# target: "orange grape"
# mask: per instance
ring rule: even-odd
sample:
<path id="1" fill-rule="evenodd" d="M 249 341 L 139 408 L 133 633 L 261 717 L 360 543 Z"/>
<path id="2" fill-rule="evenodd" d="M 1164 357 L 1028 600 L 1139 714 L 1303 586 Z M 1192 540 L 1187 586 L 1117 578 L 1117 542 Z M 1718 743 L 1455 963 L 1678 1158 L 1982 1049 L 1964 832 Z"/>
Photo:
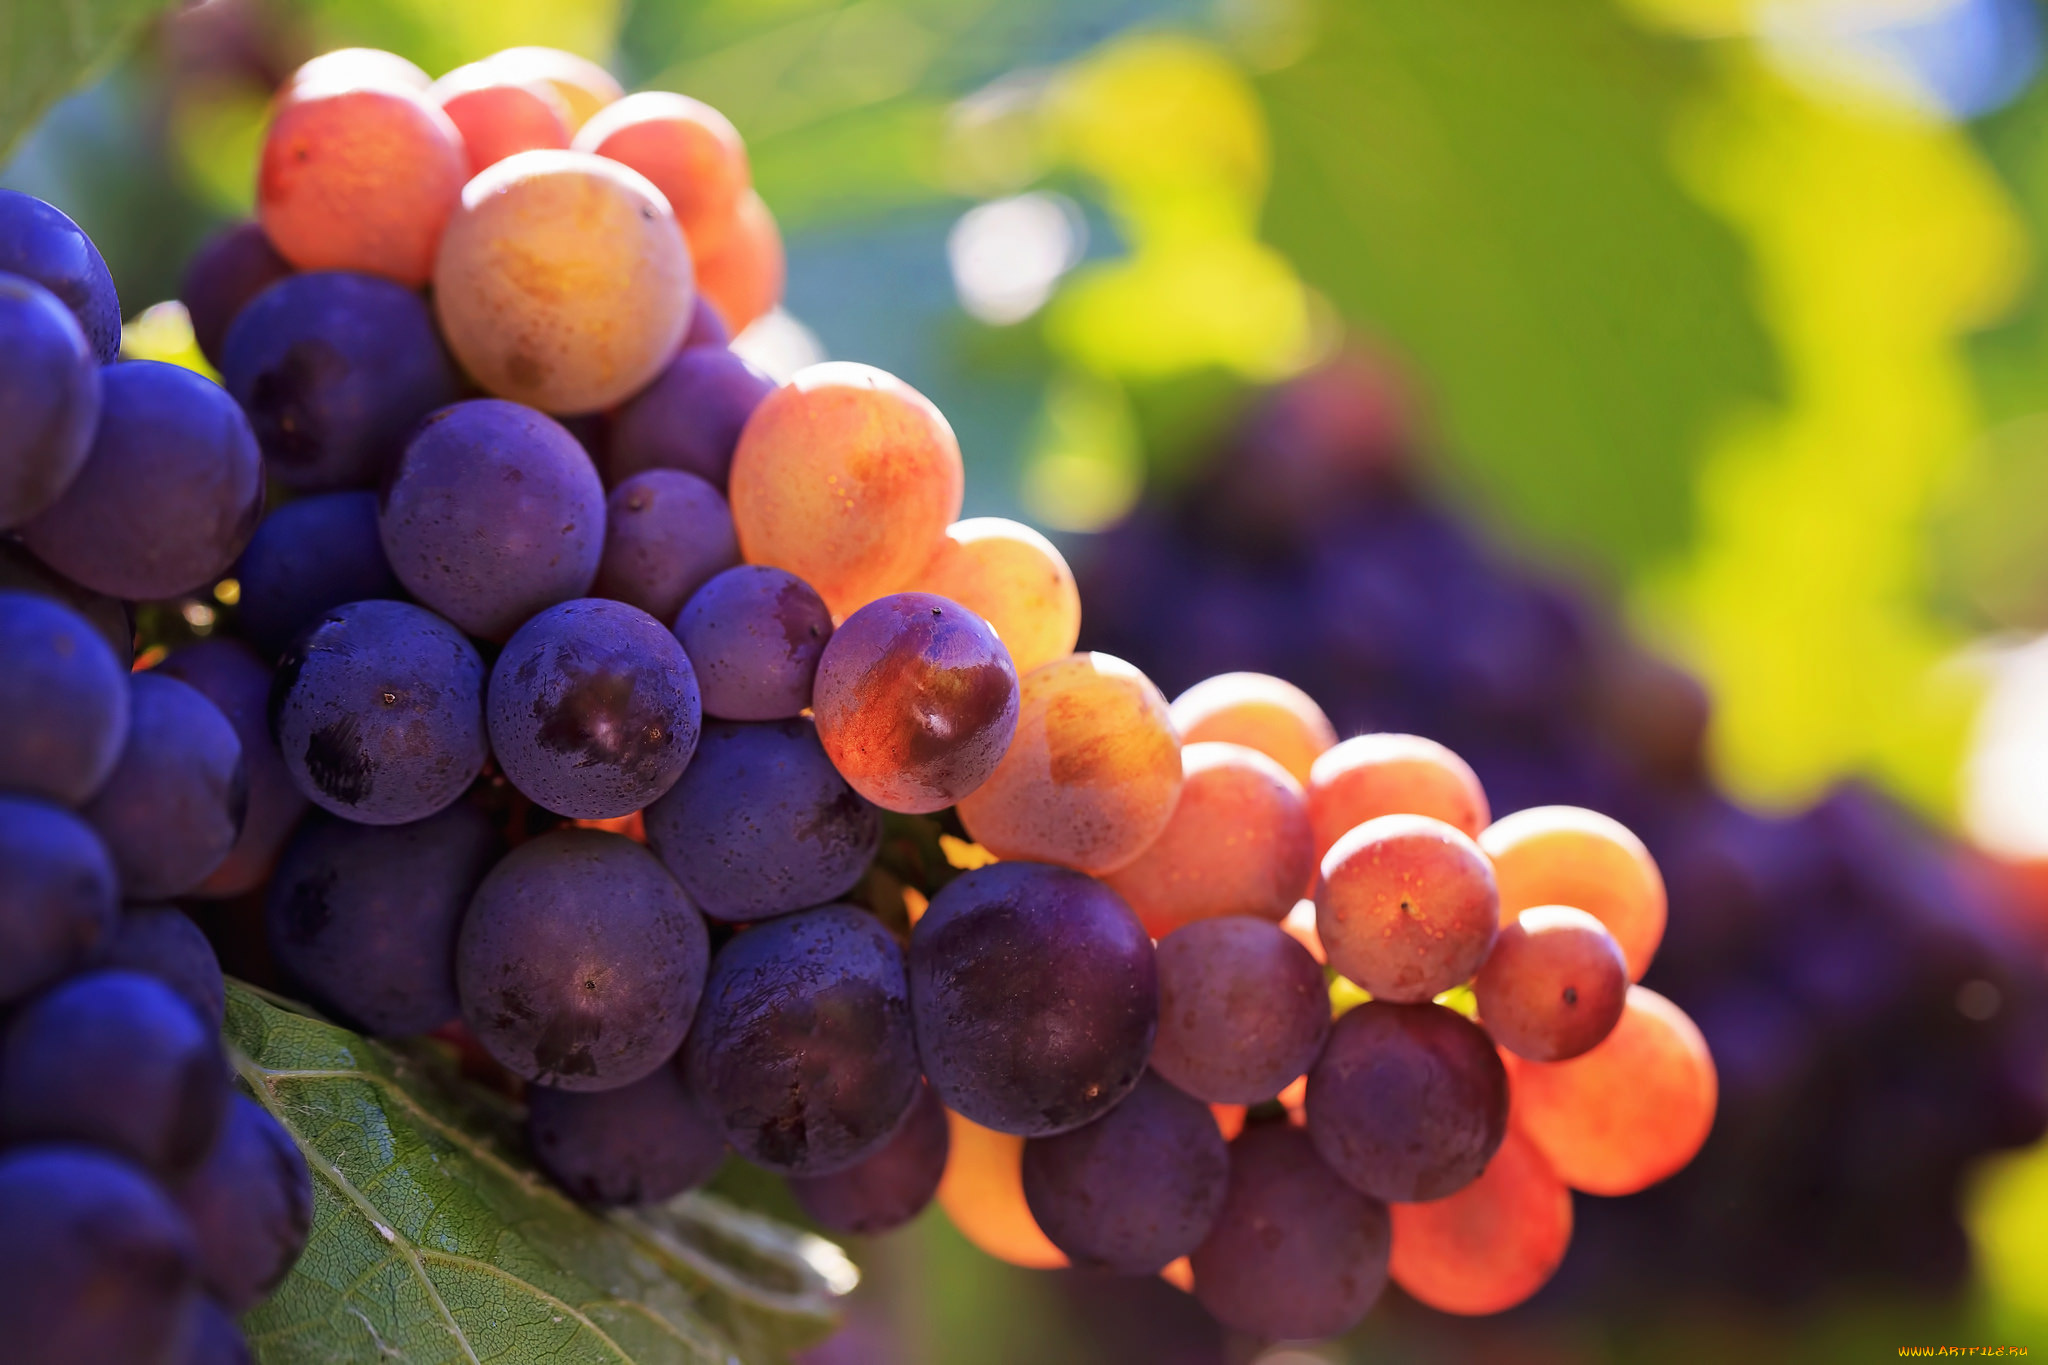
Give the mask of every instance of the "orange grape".
<path id="1" fill-rule="evenodd" d="M 702 261 L 734 231 L 741 197 L 751 186 L 750 170 L 741 136 L 721 112 L 697 99 L 667 91 L 646 91 L 627 96 L 594 115 L 576 134 L 575 149 L 613 158 L 641 173 L 669 199 L 670 205 L 696 259 Z"/>
<path id="2" fill-rule="evenodd" d="M 486 61 L 458 68 L 435 82 L 430 94 L 459 129 L 464 144 L 471 176 L 520 151 L 567 148 L 570 140 L 567 105 L 551 87 L 539 80 L 523 83 L 506 80 Z"/>
<path id="3" fill-rule="evenodd" d="M 1641 986 L 1631 986 L 1622 1018 L 1605 1040 L 1581 1057 L 1554 1063 L 1533 1062 L 1502 1052 L 1510 1077 L 1513 1121 L 1540 1149 L 1567 1185 L 1587 1193 L 1612 1196 L 1634 1193 L 1674 1174 L 1693 1158 L 1711 1130 L 1718 1094 L 1716 1069 L 1704 1039 L 1689 1017 L 1667 999 Z"/>
<path id="4" fill-rule="evenodd" d="M 1282 929 L 1303 946 L 1319 964 L 1327 965 L 1328 958 L 1315 925 L 1315 906 L 1313 900 L 1305 898 L 1296 902 L 1282 922 Z"/>
<path id="5" fill-rule="evenodd" d="M 1444 745 L 1418 736 L 1391 733 L 1360 735 L 1337 744 L 1314 759 L 1306 785 L 1309 811 L 1315 834 L 1318 859 L 1346 832 L 1367 820 L 1394 813 L 1432 816 L 1476 838 L 1491 820 L 1487 799 L 1477 776 L 1465 761 Z"/>
<path id="6" fill-rule="evenodd" d="M 1216 741 L 1240 744 L 1263 752 L 1286 768 L 1299 783 L 1308 783 L 1314 759 L 1337 743 L 1334 727 L 1318 705 L 1304 691 L 1283 680 L 1258 673 L 1232 673 L 1209 678 L 1192 686 L 1172 702 L 1171 717 L 1184 742 Z"/>
<path id="7" fill-rule="evenodd" d="M 1081 652 L 1042 666 L 1021 678 L 1018 727 L 1006 755 L 985 783 L 959 803 L 958 811 L 970 835 L 998 858 L 1046 861 L 1102 877 L 1132 862 L 1165 830 L 1183 786 L 1180 746 L 1160 691 L 1135 667 L 1110 655 Z"/>
<path id="8" fill-rule="evenodd" d="M 521 47 L 506 49 L 486 59 L 504 79 L 521 83 L 538 80 L 547 84 L 567 106 L 570 131 L 578 130 L 599 110 L 621 99 L 624 92 L 618 81 L 599 64 L 572 53 L 545 47 Z"/>
<path id="9" fill-rule="evenodd" d="M 987 1254 L 1014 1265 L 1038 1270 L 1065 1267 L 1069 1261 L 1040 1230 L 1025 1200 L 1021 1179 L 1025 1138 L 989 1130 L 948 1109 L 946 1113 L 950 1142 L 946 1164 L 936 1195 L 937 1202 L 964 1237 Z"/>
<path id="10" fill-rule="evenodd" d="M 1571 1193 L 1533 1144 L 1512 1129 L 1477 1181 L 1440 1200 L 1389 1205 L 1392 1222 L 1391 1278 L 1413 1297 L 1438 1311 L 1466 1315 L 1496 1314 L 1526 1300 L 1547 1282 L 1563 1259 L 1572 1233 Z"/>
<path id="11" fill-rule="evenodd" d="M 734 336 L 775 307 L 782 299 L 786 278 L 786 260 L 781 236 L 773 215 L 759 195 L 750 190 L 742 195 L 729 233 L 697 262 L 697 280 L 700 291 L 712 302 Z"/>
<path id="12" fill-rule="evenodd" d="M 1479 835 L 1479 844 L 1493 860 L 1503 923 L 1532 906 L 1559 905 L 1582 909 L 1601 921 L 1622 947 L 1632 981 L 1642 979 L 1664 934 L 1667 912 L 1665 884 L 1650 854 L 1633 832 L 1607 816 L 1576 807 L 1550 806 L 1526 809 L 1499 819 Z"/>
<path id="13" fill-rule="evenodd" d="M 896 377 L 868 366 L 839 362 L 810 366 L 761 402 L 742 430 L 729 473 L 729 497 L 743 555 L 748 562 L 783 568 L 810 584 L 840 620 L 910 578 L 959 512 L 965 484 L 960 452 L 953 430 L 932 402 Z"/>
<path id="14" fill-rule="evenodd" d="M 1473 986 L 1481 1021 L 1499 1044 L 1522 1057 L 1545 1062 L 1565 1060 L 1586 1053 L 1610 1033 L 1624 1010 L 1629 985 L 1625 960 L 1617 942 L 1601 923 L 1586 912 L 1569 907 L 1551 906 L 1528 909 L 1502 928 Z"/>
<path id="15" fill-rule="evenodd" d="M 1485 855 L 1469 837 L 1447 823 L 1420 815 L 1388 815 L 1366 822 L 1344 835 L 1323 858 L 1315 901 L 1317 933 L 1335 971 L 1380 999 L 1403 1003 L 1423 1003 L 1471 978 L 1485 960 L 1499 930 L 1495 880 Z"/>
<path id="16" fill-rule="evenodd" d="M 693 304 L 688 253 L 659 193 L 634 171 L 610 161 L 570 151 L 529 151 L 510 157 L 475 177 L 461 193 L 461 208 L 449 225 L 434 274 L 435 306 L 449 345 L 470 376 L 491 393 L 554 413 L 577 414 L 610 407 L 643 387 L 674 354 L 687 328 Z"/>
<path id="17" fill-rule="evenodd" d="M 1309 821 L 1300 786 L 1278 763 L 1258 752 L 1236 744 L 1187 743 L 1181 749 L 1184 784 L 1165 829 L 1136 859 L 1106 879 L 1132 906 L 1154 940 L 1197 920 L 1242 915 L 1277 922 L 1286 918 L 1314 870 Z"/>
<path id="18" fill-rule="evenodd" d="M 947 528 L 931 558 L 910 581 L 911 590 L 932 593 L 958 602 L 988 622 L 1005 644 L 1020 674 L 1073 652 L 1080 630 L 1081 600 L 1072 571 L 1056 546 L 1031 527 L 1003 518 L 986 517 L 959 521 Z"/>

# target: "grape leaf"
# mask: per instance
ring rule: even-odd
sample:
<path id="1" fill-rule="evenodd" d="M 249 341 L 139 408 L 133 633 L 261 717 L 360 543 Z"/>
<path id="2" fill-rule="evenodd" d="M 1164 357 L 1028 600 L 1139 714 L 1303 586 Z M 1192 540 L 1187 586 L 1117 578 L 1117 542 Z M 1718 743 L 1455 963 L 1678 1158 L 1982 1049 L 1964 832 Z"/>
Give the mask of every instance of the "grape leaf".
<path id="1" fill-rule="evenodd" d="M 828 1333 L 834 1322 L 833 1299 L 852 1285 L 852 1268 L 831 1244 L 698 1193 L 652 1210 L 593 1215 L 560 1195 L 523 1157 L 516 1112 L 427 1054 L 373 1042 L 231 982 L 225 1031 L 239 1079 L 293 1133 L 314 1172 L 315 1222 L 308 1248 L 279 1291 L 243 1321 L 263 1365 L 403 1361 L 411 1365 L 700 1365 L 774 1361 Z"/>
<path id="2" fill-rule="evenodd" d="M 120 53 L 136 30 L 154 13 L 166 7 L 170 0 L 0 0 L 0 162 L 49 106 L 81 84 Z"/>

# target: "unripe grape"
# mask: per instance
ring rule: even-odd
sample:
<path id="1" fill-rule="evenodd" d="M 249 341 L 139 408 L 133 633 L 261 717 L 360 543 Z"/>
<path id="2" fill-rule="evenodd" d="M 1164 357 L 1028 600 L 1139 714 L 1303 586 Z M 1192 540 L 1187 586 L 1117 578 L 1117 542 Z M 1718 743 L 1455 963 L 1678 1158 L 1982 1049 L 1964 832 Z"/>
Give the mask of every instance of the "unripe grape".
<path id="1" fill-rule="evenodd" d="M 1342 837 L 1323 859 L 1315 898 L 1317 933 L 1336 971 L 1380 999 L 1404 1003 L 1422 1003 L 1471 978 L 1485 960 L 1498 932 L 1497 894 L 1488 860 L 1473 841 L 1446 823 L 1423 816 L 1393 815 L 1366 822 Z"/>
<path id="2" fill-rule="evenodd" d="M 749 191 L 742 196 L 731 228 L 724 239 L 697 261 L 697 288 L 714 303 L 735 336 L 782 301 L 786 280 L 786 258 L 780 231 L 771 211 L 757 193 Z"/>
<path id="3" fill-rule="evenodd" d="M 1531 906 L 1560 905 L 1582 909 L 1602 922 L 1623 948 L 1631 980 L 1640 980 L 1654 956 L 1664 932 L 1667 915 L 1666 891 L 1659 869 L 1639 838 L 1617 821 L 1592 811 L 1566 805 L 1525 809 L 1499 819 L 1478 836 L 1480 845 L 1493 861 L 1503 923 Z"/>
<path id="4" fill-rule="evenodd" d="M 571 132 L 579 129 L 599 110 L 622 98 L 624 92 L 617 79 L 595 61 L 560 49 L 537 46 L 507 48 L 486 59 L 500 78 L 522 82 L 539 81 L 548 85 L 567 107 Z"/>
<path id="5" fill-rule="evenodd" d="M 1080 630 L 1081 599 L 1071 570 L 1057 548 L 1036 530 L 1015 521 L 992 517 L 966 519 L 948 527 L 932 556 L 911 582 L 910 589 L 952 599 L 982 617 L 1000 637 L 1020 675 L 1072 652 Z"/>
<path id="6" fill-rule="evenodd" d="M 695 258 L 702 260 L 734 232 L 741 197 L 751 186 L 751 176 L 741 136 L 721 112 L 701 101 L 674 92 L 654 90 L 627 95 L 596 114 L 577 132 L 574 148 L 617 160 L 642 174 L 667 197 Z"/>
<path id="7" fill-rule="evenodd" d="M 1315 758 L 1307 782 L 1307 799 L 1319 860 L 1344 833 L 1367 820 L 1390 814 L 1424 815 L 1446 822 L 1475 840 L 1491 820 L 1485 792 L 1468 764 L 1445 746 L 1419 736 L 1400 734 L 1366 734 L 1342 741 Z"/>
<path id="8" fill-rule="evenodd" d="M 1300 782 L 1307 784 L 1314 760 L 1337 742 L 1334 727 L 1315 701 L 1293 684 L 1259 673 L 1229 673 L 1198 682 L 1172 701 L 1171 719 L 1183 742 L 1224 742 L 1241 744 L 1274 758 Z"/>
<path id="9" fill-rule="evenodd" d="M 543 149 L 566 149 L 570 146 L 569 106 L 553 87 L 537 79 L 526 81 L 508 79 L 497 65 L 487 61 L 462 66 L 437 80 L 429 93 L 460 131 L 471 176 L 518 152 Z"/>

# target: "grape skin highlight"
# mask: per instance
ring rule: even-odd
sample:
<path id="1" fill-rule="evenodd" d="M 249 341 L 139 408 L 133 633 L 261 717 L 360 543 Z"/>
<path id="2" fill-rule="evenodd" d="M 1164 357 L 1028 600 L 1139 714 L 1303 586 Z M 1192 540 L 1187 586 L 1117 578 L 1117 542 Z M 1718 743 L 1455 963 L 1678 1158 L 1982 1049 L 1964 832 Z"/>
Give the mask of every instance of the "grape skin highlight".
<path id="1" fill-rule="evenodd" d="M 565 149 L 570 145 L 569 108 L 554 88 L 540 81 L 521 82 L 507 79 L 500 66 L 488 60 L 457 68 L 438 79 L 427 93 L 456 126 L 463 142 L 469 173 L 472 177 L 509 156 L 531 149 Z"/>
<path id="2" fill-rule="evenodd" d="M 1553 906 L 1528 909 L 1501 930 L 1492 952 L 1473 985 L 1483 1025 L 1503 1048 L 1533 1061 L 1554 1062 L 1582 1055 L 1608 1036 L 1624 1012 L 1629 984 L 1625 960 L 1618 944 L 1599 921 L 1579 909 Z"/>
<path id="3" fill-rule="evenodd" d="M 30 279 L 60 299 L 75 314 L 100 364 L 111 365 L 119 356 L 124 314 L 112 278 L 96 245 L 66 214 L 35 196 L 0 188 L 0 271 Z"/>

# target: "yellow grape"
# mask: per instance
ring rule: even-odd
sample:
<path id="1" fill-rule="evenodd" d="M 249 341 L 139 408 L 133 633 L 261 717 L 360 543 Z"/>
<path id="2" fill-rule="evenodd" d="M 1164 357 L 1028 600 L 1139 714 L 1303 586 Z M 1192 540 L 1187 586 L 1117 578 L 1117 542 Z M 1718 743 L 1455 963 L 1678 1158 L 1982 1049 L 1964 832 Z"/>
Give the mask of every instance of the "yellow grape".
<path id="1" fill-rule="evenodd" d="M 1523 910 L 1546 905 L 1574 906 L 1601 921 L 1621 946 L 1632 980 L 1641 980 L 1661 941 L 1667 918 L 1666 890 L 1657 866 L 1639 838 L 1615 820 L 1592 811 L 1566 805 L 1529 808 L 1501 818 L 1478 835 L 1478 843 L 1493 861 L 1504 925 Z"/>
<path id="2" fill-rule="evenodd" d="M 1056 546 L 1031 527 L 1004 518 L 985 517 L 960 521 L 947 528 L 933 555 L 910 582 L 909 589 L 949 598 L 972 610 L 996 630 L 1020 675 L 1072 652 L 1080 631 L 1081 601 L 1073 573 Z"/>
<path id="3" fill-rule="evenodd" d="M 1335 745 L 1314 759 L 1306 784 L 1309 812 L 1314 827 L 1318 860 L 1346 832 L 1369 819 L 1391 814 L 1415 814 L 1439 819 L 1475 839 L 1490 821 L 1489 804 L 1476 774 L 1455 752 L 1432 740 L 1407 734 L 1377 733 L 1353 737 Z"/>
<path id="4" fill-rule="evenodd" d="M 503 79 L 521 82 L 539 80 L 551 87 L 567 107 L 571 133 L 582 127 L 596 112 L 623 97 L 623 89 L 615 78 L 599 64 L 572 53 L 548 47 L 515 47 L 500 52 L 485 60 L 500 72 Z"/>
<path id="5" fill-rule="evenodd" d="M 1068 1260 L 1039 1228 L 1024 1198 L 1021 1170 L 1025 1138 L 988 1130 L 950 1110 L 946 1112 L 950 1142 L 946 1165 L 935 1199 L 964 1237 L 987 1254 L 1014 1265 L 1038 1270 L 1066 1267 Z"/>
<path id="6" fill-rule="evenodd" d="M 1171 715 L 1184 742 L 1216 741 L 1240 744 L 1258 750 L 1277 761 L 1305 786 L 1316 758 L 1338 741 L 1333 725 L 1315 701 L 1294 685 L 1267 675 L 1244 672 L 1216 676 L 1197 683 L 1174 700 Z"/>

